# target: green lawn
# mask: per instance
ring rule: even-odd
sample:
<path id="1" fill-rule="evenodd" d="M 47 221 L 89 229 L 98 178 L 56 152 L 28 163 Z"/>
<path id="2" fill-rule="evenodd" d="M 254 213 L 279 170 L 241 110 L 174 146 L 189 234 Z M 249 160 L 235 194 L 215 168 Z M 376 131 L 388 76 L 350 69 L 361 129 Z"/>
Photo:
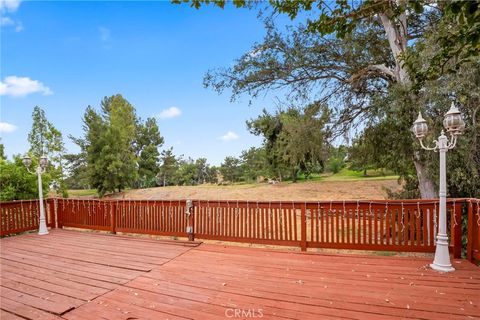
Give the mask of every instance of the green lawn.
<path id="1" fill-rule="evenodd" d="M 310 179 L 304 179 L 302 176 L 299 182 L 304 181 L 350 181 L 373 180 L 391 180 L 398 179 L 398 175 L 393 175 L 391 172 L 378 170 L 367 170 L 367 175 L 365 176 L 362 171 L 355 171 L 344 168 L 339 172 L 335 174 L 329 173 L 318 175 L 313 175 L 308 178 Z"/>
<path id="2" fill-rule="evenodd" d="M 68 194 L 70 197 L 89 196 L 97 196 L 97 191 L 94 189 L 82 189 L 78 190 L 68 190 Z"/>

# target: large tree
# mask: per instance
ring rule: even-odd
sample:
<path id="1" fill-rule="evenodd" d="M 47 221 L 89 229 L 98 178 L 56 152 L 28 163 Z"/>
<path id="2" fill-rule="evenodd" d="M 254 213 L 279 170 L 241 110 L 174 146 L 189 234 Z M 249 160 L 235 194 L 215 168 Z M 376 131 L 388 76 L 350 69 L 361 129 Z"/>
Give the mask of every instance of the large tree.
<path id="1" fill-rule="evenodd" d="M 176 181 L 175 180 L 175 175 L 178 169 L 178 160 L 173 153 L 173 147 L 162 151 L 160 155 L 160 165 L 159 170 L 157 174 L 157 184 L 163 186 L 174 185 Z"/>
<path id="2" fill-rule="evenodd" d="M 55 127 L 47 118 L 44 110 L 38 106 L 35 106 L 32 115 L 32 128 L 28 135 L 28 140 L 30 144 L 30 148 L 29 152 L 37 159 L 42 156 L 47 156 L 49 163 L 48 169 L 54 182 L 65 195 L 66 193 L 66 187 L 64 181 L 64 173 L 63 171 L 65 150 L 62 133 L 58 130 Z"/>
<path id="3" fill-rule="evenodd" d="M 134 148 L 136 136 L 136 124 L 137 122 L 134 107 L 125 99 L 119 94 L 102 99 L 101 105 L 101 111 L 97 112 L 91 106 L 87 107 L 83 120 L 84 124 L 83 128 L 85 133 L 84 138 L 74 140 L 81 148 L 86 159 L 88 174 L 91 186 L 97 189 L 98 193 L 102 196 L 107 192 L 121 191 L 127 187 L 131 186 L 137 178 L 138 174 L 137 160 Z"/>
<path id="4" fill-rule="evenodd" d="M 279 110 L 274 115 L 264 110 L 262 115 L 257 118 L 247 122 L 247 126 L 253 134 L 263 136 L 267 162 L 275 176 L 281 180 L 284 179 L 286 169 L 289 177 L 295 182 L 299 173 L 302 172 L 307 174 L 315 167 L 322 167 L 326 158 L 327 142 L 326 124 L 329 118 L 329 111 L 319 103 L 312 103 L 302 110 L 294 107 L 290 107 L 285 110 Z"/>
<path id="5" fill-rule="evenodd" d="M 356 1 L 338 0 L 334 4 L 329 1 L 269 1 L 274 13 L 286 13 L 291 19 L 307 17 L 305 25 L 289 31 L 285 34 L 276 30 L 271 23 L 267 23 L 267 35 L 262 43 L 254 45 L 251 51 L 242 56 L 234 67 L 209 72 L 205 78 L 205 85 L 220 91 L 226 88 L 232 88 L 233 98 L 245 93 L 255 96 L 273 89 L 282 89 L 306 99 L 318 99 L 328 103 L 335 112 L 336 120 L 334 127 L 340 132 L 348 131 L 352 124 L 365 123 L 361 120 L 378 121 L 384 116 L 384 111 L 371 103 L 374 99 L 386 94 L 392 87 L 409 88 L 416 77 L 411 68 L 407 70 L 409 49 L 415 44 L 415 40 L 424 35 L 425 28 L 438 23 L 444 17 L 443 12 L 444 8 L 451 8 L 451 2 L 433 4 L 429 1 L 388 0 L 378 1 Z M 423 198 L 431 198 L 436 197 L 434 181 L 428 171 L 422 152 L 415 148 L 411 159 L 417 176 L 420 193 Z M 251 6 L 256 1 L 234 1 L 237 7 Z M 189 2 L 196 8 L 211 1 L 194 0 Z M 477 34 L 475 28 L 479 24 L 471 23 L 473 27 L 468 29 L 472 38 Z M 453 56 L 460 55 L 453 47 L 447 54 Z M 408 114 L 414 113 L 419 106 L 414 104 Z M 217 5 L 223 7 L 226 1 L 213 1 Z M 409 146 L 415 141 L 410 137 Z M 457 33 L 458 37 L 462 39 L 462 33 Z M 414 93 L 410 100 L 415 101 Z"/>
<path id="6" fill-rule="evenodd" d="M 138 159 L 138 168 L 139 182 L 137 185 L 140 187 L 151 187 L 156 185 L 156 176 L 159 170 L 159 158 L 160 154 L 159 149 L 164 143 L 164 138 L 160 135 L 160 131 L 155 118 L 148 118 L 144 123 L 140 121 L 137 126 L 137 136 L 135 146 L 136 152 Z"/>

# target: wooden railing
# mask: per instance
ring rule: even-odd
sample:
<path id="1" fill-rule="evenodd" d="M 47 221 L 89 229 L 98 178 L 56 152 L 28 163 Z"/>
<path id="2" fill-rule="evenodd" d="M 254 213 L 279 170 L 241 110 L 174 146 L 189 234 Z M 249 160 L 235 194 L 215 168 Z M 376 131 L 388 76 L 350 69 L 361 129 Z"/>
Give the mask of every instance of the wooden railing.
<path id="1" fill-rule="evenodd" d="M 171 201 L 139 200 L 47 199 L 47 219 L 49 226 L 84 228 L 112 232 L 137 233 L 216 240 L 284 246 L 295 246 L 305 250 L 309 248 L 321 248 L 421 252 L 433 252 L 435 248 L 435 239 L 438 217 L 438 200 L 406 200 L 285 202 L 217 201 L 193 200 L 190 206 L 186 200 Z M 479 260 L 480 238 L 479 226 L 480 222 L 480 200 L 472 199 L 447 199 L 447 218 L 452 252 L 455 257 L 460 257 L 462 249 L 462 209 L 468 210 L 468 236 L 467 257 L 471 260 Z M 38 200 L 1 202 L 1 236 L 38 229 Z"/>
<path id="2" fill-rule="evenodd" d="M 0 202 L 0 236 L 3 236 L 27 231 L 36 230 L 38 229 L 39 221 L 39 200 L 21 200 L 19 201 Z M 47 223 L 47 227 L 54 227 L 54 223 L 55 219 L 53 215 L 53 202 L 45 199 L 45 207 Z"/>
<path id="3" fill-rule="evenodd" d="M 115 232 L 134 233 L 171 236 L 186 236 L 187 219 L 185 213 L 185 200 L 179 201 L 155 201 L 135 200 L 109 201 L 81 199 L 58 199 L 58 211 L 59 225 L 65 227 L 70 227 L 83 228 Z"/>
<path id="4" fill-rule="evenodd" d="M 467 237 L 467 251 L 466 255 L 468 260 L 480 264 L 480 199 L 468 199 Z"/>

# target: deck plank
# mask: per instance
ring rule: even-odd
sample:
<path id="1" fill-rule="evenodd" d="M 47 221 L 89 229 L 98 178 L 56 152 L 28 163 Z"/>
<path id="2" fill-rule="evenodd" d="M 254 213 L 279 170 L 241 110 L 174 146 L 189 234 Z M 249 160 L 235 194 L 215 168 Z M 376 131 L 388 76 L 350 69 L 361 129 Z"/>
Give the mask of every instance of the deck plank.
<path id="1" fill-rule="evenodd" d="M 49 235 L 41 236 L 34 234 L 25 234 L 0 240 L 0 266 L 1 270 L 0 285 L 0 307 L 3 317 L 14 319 L 18 317 L 25 319 L 59 319 L 70 311 L 98 298 L 148 271 L 165 263 L 191 249 L 196 245 L 156 240 L 138 241 L 134 238 L 110 236 L 63 230 L 52 230 Z M 97 318 L 94 312 L 92 315 L 85 317 L 78 315 L 74 317 L 88 319 Z"/>
<path id="2" fill-rule="evenodd" d="M 238 311 L 246 313 L 241 318 L 259 317 L 259 311 L 263 319 L 453 319 L 480 318 L 480 269 L 465 260 L 454 260 L 455 272 L 442 275 L 428 268 L 431 259 L 422 258 L 363 255 L 303 253 L 291 251 L 181 242 L 62 230 L 54 230 L 47 237 L 30 234 L 1 239 L 0 258 L 0 306 L 2 319 L 65 319 L 74 320 L 99 319 L 224 319 Z"/>
<path id="3" fill-rule="evenodd" d="M 10 298 L 5 297 L 1 299 L 0 308 L 5 311 L 22 317 L 27 319 L 48 320 L 57 320 L 61 319 L 60 317 L 28 305 L 21 303 Z"/>

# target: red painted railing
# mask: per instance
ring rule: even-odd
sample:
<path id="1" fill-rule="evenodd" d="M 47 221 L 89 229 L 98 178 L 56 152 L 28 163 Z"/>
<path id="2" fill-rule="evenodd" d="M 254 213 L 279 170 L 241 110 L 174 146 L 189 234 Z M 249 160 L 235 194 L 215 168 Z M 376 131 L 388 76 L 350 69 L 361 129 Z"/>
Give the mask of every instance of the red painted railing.
<path id="1" fill-rule="evenodd" d="M 468 199 L 468 205 L 467 240 L 467 259 L 473 262 L 480 263 L 480 199 Z"/>
<path id="2" fill-rule="evenodd" d="M 138 233 L 157 235 L 174 236 L 237 242 L 299 247 L 303 250 L 310 248 L 327 248 L 390 251 L 433 252 L 435 248 L 435 239 L 438 216 L 438 200 L 405 200 L 286 202 L 216 201 L 194 200 L 189 210 L 185 200 L 172 201 L 140 200 L 48 199 L 47 204 L 47 220 L 50 226 L 83 228 L 113 232 Z M 447 199 L 447 210 L 451 249 L 455 257 L 460 257 L 462 248 L 462 207 L 466 206 L 468 213 L 468 239 L 467 256 L 470 260 L 479 259 L 480 239 L 480 207 L 479 200 L 471 199 Z M 1 203 L 1 235 L 3 235 L 38 229 L 38 200 Z M 194 233 L 188 234 L 186 228 L 190 226 Z"/>
<path id="3" fill-rule="evenodd" d="M 109 200 L 105 201 L 99 200 L 77 199 L 58 199 L 58 214 L 60 226 L 82 228 L 115 232 L 134 233 L 171 236 L 187 236 L 186 232 L 187 220 L 185 213 L 185 200 L 179 201 L 153 201 L 137 200 Z"/>
<path id="4" fill-rule="evenodd" d="M 3 236 L 27 231 L 36 230 L 38 229 L 39 219 L 39 200 L 20 200 L 18 201 L 0 202 L 0 236 Z M 48 227 L 54 227 L 53 204 L 53 200 L 46 200 L 44 205 L 46 214 L 47 224 Z"/>
<path id="5" fill-rule="evenodd" d="M 433 252 L 435 248 L 435 239 L 438 216 L 438 200 L 415 200 L 391 201 L 379 200 L 372 201 L 282 202 L 213 201 L 195 201 L 195 236 L 204 239 L 289 246 L 298 246 L 305 250 L 309 248 L 324 248 L 415 252 Z M 463 201 L 451 199 L 447 203 L 451 242 L 451 246 L 455 256 L 461 256 L 461 217 Z"/>

